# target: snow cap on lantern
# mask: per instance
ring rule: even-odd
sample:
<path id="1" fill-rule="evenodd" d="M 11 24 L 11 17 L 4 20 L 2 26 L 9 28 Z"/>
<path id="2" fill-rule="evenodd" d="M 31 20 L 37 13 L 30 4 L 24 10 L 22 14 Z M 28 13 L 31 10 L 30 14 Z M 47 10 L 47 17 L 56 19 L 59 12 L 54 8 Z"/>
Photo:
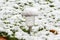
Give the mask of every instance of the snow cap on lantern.
<path id="1" fill-rule="evenodd" d="M 28 16 L 26 15 L 31 16 L 37 16 L 38 14 L 38 9 L 37 9 L 33 7 L 28 7 L 30 8 L 25 8 L 23 12 L 22 11 L 22 15 Z"/>
<path id="2" fill-rule="evenodd" d="M 26 25 L 29 26 L 33 26 L 35 21 L 35 16 L 39 15 L 38 14 L 38 9 L 37 9 L 33 7 L 28 7 L 30 8 L 25 8 L 23 12 L 22 11 L 22 16 L 25 16 L 26 18 Z"/>

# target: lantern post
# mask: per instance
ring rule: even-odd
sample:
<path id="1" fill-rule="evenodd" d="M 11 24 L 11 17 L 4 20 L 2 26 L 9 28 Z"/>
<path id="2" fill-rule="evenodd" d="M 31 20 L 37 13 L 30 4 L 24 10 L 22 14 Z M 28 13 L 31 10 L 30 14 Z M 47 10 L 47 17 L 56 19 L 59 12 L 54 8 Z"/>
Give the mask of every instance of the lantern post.
<path id="1" fill-rule="evenodd" d="M 25 22 L 26 24 L 29 28 L 29 33 L 31 36 L 31 32 L 33 25 L 34 27 L 35 20 L 35 16 L 38 16 L 38 9 L 31 7 L 27 8 L 25 8 L 22 13 L 22 16 L 25 17 L 26 21 Z"/>

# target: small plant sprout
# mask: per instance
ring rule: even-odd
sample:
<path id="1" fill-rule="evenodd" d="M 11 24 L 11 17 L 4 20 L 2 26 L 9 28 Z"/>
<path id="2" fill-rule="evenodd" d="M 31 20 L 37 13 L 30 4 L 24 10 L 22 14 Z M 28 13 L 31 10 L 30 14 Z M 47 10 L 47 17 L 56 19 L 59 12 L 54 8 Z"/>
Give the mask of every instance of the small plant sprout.
<path id="1" fill-rule="evenodd" d="M 30 34 L 33 24 L 34 26 L 35 20 L 35 16 L 38 16 L 38 9 L 31 7 L 27 8 L 25 8 L 22 13 L 22 17 L 23 15 L 26 19 L 26 21 L 25 21 L 27 26 L 29 27 L 29 34 Z"/>

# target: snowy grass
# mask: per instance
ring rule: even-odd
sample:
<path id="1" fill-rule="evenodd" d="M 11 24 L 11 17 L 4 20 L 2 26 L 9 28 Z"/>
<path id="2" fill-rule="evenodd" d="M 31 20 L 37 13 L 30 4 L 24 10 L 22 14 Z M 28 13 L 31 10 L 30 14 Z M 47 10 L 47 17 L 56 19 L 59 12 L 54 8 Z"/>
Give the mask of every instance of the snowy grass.
<path id="1" fill-rule="evenodd" d="M 0 0 L 0 32 L 5 32 L 9 33 L 6 35 L 10 35 L 10 37 L 16 37 L 18 39 L 22 39 L 20 38 L 27 40 L 60 40 L 59 36 L 60 38 L 60 0 Z M 29 8 L 27 7 L 32 7 L 38 9 L 39 13 L 40 14 L 36 17 L 35 18 L 35 24 L 32 28 L 31 37 L 28 33 L 28 29 L 29 29 L 25 23 L 26 19 L 25 21 L 25 17 L 24 19 L 21 14 L 22 14 L 22 12 L 25 8 Z M 50 30 L 54 30 L 54 33 L 50 31 Z M 59 34 L 54 34 L 57 32 Z M 13 33 L 14 35 L 15 36 L 12 35 Z"/>

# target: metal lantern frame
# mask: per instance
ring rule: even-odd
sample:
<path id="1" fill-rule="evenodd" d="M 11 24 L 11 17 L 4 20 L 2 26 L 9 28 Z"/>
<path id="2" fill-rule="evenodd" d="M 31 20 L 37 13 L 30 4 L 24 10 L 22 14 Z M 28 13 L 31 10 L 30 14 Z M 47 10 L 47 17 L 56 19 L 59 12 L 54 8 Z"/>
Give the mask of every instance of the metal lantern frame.
<path id="1" fill-rule="evenodd" d="M 22 16 L 26 18 L 25 24 L 26 22 L 26 24 L 29 28 L 29 32 L 31 35 L 30 31 L 31 32 L 33 24 L 34 26 L 35 20 L 35 16 L 38 16 L 38 10 L 35 8 L 29 8 L 31 7 L 24 9 L 23 13 L 22 11 Z"/>

